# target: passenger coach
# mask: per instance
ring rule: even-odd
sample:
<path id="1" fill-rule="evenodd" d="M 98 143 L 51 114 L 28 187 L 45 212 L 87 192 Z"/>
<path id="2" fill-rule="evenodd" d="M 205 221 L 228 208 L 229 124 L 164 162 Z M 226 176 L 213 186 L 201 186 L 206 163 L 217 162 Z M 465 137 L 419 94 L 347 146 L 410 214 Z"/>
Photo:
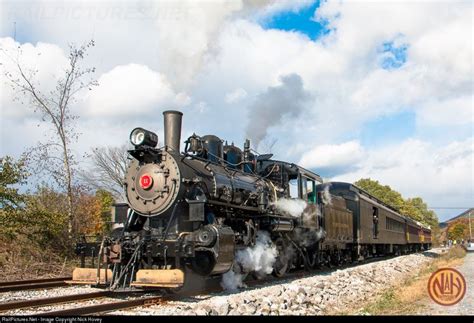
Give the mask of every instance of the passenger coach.
<path id="1" fill-rule="evenodd" d="M 349 183 L 339 182 L 328 182 L 317 186 L 317 191 L 319 196 L 325 194 L 325 191 L 332 195 L 340 197 L 345 200 L 347 209 L 352 212 L 352 223 L 346 223 L 353 228 L 352 242 L 353 254 L 364 257 L 371 255 L 382 254 L 402 254 L 414 251 L 426 250 L 431 247 L 431 230 L 422 224 L 402 215 L 395 209 L 356 186 Z"/>

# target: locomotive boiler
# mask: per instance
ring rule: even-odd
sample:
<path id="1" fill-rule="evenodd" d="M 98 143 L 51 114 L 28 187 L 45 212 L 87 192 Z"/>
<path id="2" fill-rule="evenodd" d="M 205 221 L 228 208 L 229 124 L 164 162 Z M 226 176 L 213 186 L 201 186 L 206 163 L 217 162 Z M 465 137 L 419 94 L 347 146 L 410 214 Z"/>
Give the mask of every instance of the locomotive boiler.
<path id="1" fill-rule="evenodd" d="M 184 286 L 188 272 L 204 276 L 223 274 L 233 268 L 236 250 L 255 244 L 257 232 L 261 230 L 268 232 L 278 249 L 279 256 L 274 265 L 274 275 L 283 275 L 288 268 L 288 258 L 285 254 L 296 232 L 321 230 L 314 195 L 312 207 L 307 207 L 306 217 L 296 217 L 278 210 L 275 206 L 277 201 L 290 195 L 289 180 L 304 177 L 314 194 L 316 184 L 322 182 L 319 176 L 293 164 L 271 160 L 271 155 L 256 155 L 251 151 L 249 140 L 245 142 L 243 151 L 233 145 L 224 145 L 221 139 L 213 135 L 201 136 L 194 134 L 185 141 L 184 153 L 180 151 L 182 113 L 177 111 L 164 111 L 164 147 L 156 148 L 158 140 L 157 134 L 138 127 L 131 132 L 130 139 L 135 148 L 128 152 L 133 157 L 128 167 L 124 186 L 130 210 L 122 232 L 101 242 L 99 268 L 75 268 L 73 282 L 105 284 L 112 288 L 127 287 L 165 287 L 174 288 Z"/>

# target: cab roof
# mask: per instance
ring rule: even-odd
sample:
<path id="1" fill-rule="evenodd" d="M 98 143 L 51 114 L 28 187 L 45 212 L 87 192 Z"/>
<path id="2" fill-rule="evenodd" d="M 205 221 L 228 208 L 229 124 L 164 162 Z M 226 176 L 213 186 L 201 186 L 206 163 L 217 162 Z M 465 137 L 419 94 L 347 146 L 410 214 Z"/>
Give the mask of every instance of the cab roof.
<path id="1" fill-rule="evenodd" d="M 283 166 L 288 172 L 293 173 L 298 173 L 304 176 L 311 178 L 320 183 L 323 183 L 321 176 L 315 173 L 296 164 L 278 160 L 274 160 L 270 159 L 262 162 L 264 162 L 270 163 L 269 164 L 273 163 L 277 163 Z"/>

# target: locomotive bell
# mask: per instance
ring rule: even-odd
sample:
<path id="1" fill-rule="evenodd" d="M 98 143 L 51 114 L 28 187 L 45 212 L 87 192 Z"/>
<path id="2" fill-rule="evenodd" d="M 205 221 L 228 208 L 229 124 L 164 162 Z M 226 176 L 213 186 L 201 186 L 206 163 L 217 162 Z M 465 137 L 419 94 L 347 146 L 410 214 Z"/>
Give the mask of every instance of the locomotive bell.
<path id="1" fill-rule="evenodd" d="M 135 158 L 130 164 L 126 176 L 126 188 L 128 201 L 132 209 L 144 216 L 155 216 L 166 212 L 175 201 L 179 192 L 181 175 L 176 161 L 172 155 L 167 152 L 163 151 L 159 160 L 153 163 L 148 163 L 142 164 Z"/>

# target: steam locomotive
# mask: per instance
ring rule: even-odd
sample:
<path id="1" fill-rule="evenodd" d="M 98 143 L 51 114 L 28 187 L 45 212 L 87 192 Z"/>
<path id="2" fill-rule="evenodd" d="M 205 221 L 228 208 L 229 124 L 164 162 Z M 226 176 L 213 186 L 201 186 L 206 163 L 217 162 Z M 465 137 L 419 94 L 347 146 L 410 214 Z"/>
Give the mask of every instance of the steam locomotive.
<path id="1" fill-rule="evenodd" d="M 250 143 L 247 139 L 242 150 L 232 144 L 228 145 L 214 135 L 199 136 L 194 134 L 185 141 L 184 152 L 180 152 L 182 112 L 177 111 L 164 111 L 164 147 L 156 148 L 159 139 L 155 133 L 141 128 L 135 128 L 129 137 L 134 147 L 129 153 L 132 159 L 129 165 L 124 184 L 129 209 L 123 227 L 103 239 L 96 253 L 98 257 L 97 266 L 74 269 L 72 282 L 105 286 L 111 289 L 134 288 L 151 288 L 180 289 L 196 277 L 211 277 L 221 275 L 232 270 L 244 270 L 236 261 L 236 252 L 254 246 L 259 232 L 267 232 L 278 253 L 273 265 L 273 275 L 280 277 L 293 268 L 304 267 L 334 266 L 380 254 L 399 254 L 431 248 L 431 230 L 403 216 L 389 206 L 349 183 L 324 183 L 319 175 L 295 164 L 272 159 L 272 154 L 257 154 L 250 149 Z M 281 205 L 299 200 L 304 206 L 297 214 Z M 83 245 L 78 248 L 78 253 L 85 254 Z"/>

